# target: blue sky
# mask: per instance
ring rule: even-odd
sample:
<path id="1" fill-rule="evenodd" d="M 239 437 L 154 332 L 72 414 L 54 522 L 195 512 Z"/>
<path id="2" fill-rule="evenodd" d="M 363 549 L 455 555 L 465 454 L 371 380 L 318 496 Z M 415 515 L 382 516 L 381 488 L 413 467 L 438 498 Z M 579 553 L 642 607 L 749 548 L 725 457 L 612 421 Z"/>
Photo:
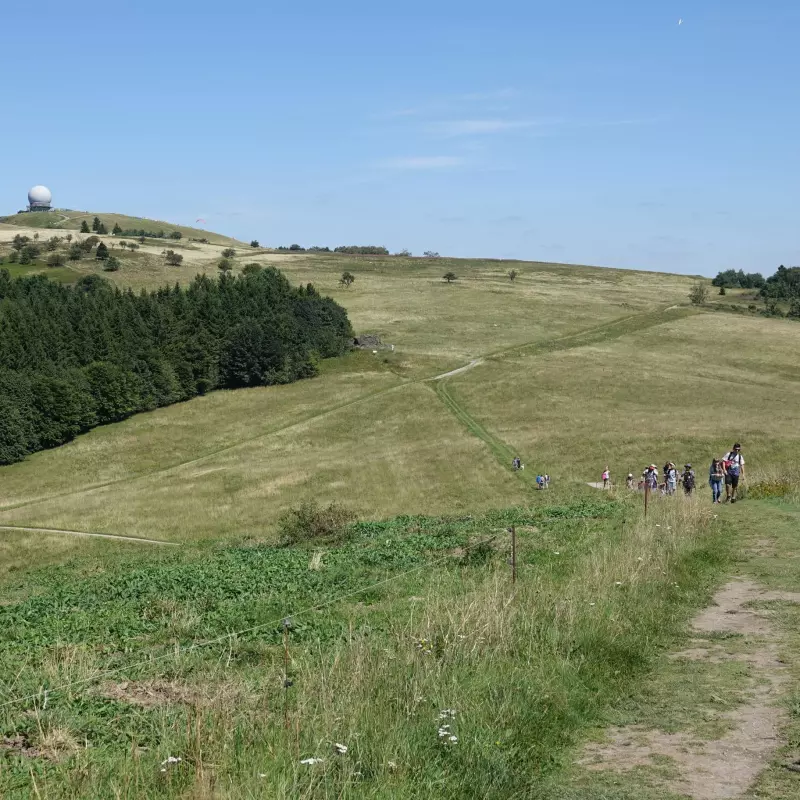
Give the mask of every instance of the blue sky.
<path id="1" fill-rule="evenodd" d="M 779 264 L 800 264 L 797 216 L 800 114 L 800 4 L 786 0 L 646 0 L 561 0 L 517 2 L 275 2 L 179 0 L 72 4 L 40 1 L 3 10 L 2 74 L 5 117 L 0 130 L 0 211 L 21 209 L 29 185 L 46 183 L 60 207 L 114 211 L 190 224 L 203 217 L 210 229 L 269 244 L 374 244 L 460 256 L 512 257 L 711 274 L 728 267 L 771 272 Z"/>

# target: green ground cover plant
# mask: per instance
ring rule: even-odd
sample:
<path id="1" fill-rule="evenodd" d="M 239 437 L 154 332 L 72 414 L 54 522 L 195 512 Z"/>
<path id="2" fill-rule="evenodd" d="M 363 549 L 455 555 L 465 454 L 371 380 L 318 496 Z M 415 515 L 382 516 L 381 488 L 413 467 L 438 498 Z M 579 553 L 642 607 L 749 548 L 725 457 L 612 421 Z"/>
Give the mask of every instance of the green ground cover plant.
<path id="1" fill-rule="evenodd" d="M 599 497 L 576 503 L 504 510 L 458 518 L 405 517 L 350 525 L 344 542 L 325 548 L 252 545 L 133 558 L 94 576 L 76 577 L 70 567 L 48 567 L 38 580 L 47 589 L 0 609 L 4 682 L 0 704 L 4 739 L 18 744 L 4 750 L 0 782 L 5 797 L 23 796 L 36 784 L 86 796 L 175 797 L 206 792 L 232 796 L 461 797 L 506 797 L 527 791 L 560 765 L 583 726 L 631 688 L 705 592 L 727 559 L 725 530 L 696 504 L 660 504 L 646 523 L 637 504 Z M 510 584 L 508 527 L 514 524 L 519 534 L 519 579 Z M 485 549 L 478 559 L 468 554 L 480 544 Z"/>

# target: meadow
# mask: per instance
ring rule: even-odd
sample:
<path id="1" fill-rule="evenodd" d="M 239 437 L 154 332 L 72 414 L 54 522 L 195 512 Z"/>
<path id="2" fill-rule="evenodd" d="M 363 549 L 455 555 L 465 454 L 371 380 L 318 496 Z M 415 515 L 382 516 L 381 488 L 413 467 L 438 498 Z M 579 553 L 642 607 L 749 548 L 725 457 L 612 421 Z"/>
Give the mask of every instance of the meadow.
<path id="1" fill-rule="evenodd" d="M 689 501 L 656 502 L 645 520 L 639 495 L 590 489 L 607 464 L 617 484 L 652 461 L 694 462 L 702 491 L 708 460 L 741 440 L 753 485 L 789 475 L 796 464 L 799 324 L 789 320 L 716 313 L 689 305 L 690 277 L 541 263 L 273 253 L 238 246 L 235 270 L 250 262 L 277 265 L 294 284 L 311 283 L 346 307 L 356 333 L 377 333 L 386 346 L 323 362 L 320 376 L 290 385 L 217 392 L 101 428 L 0 471 L 0 613 L 2 636 L 0 791 L 7 797 L 206 797 L 566 797 L 572 749 L 614 706 L 641 688 L 665 651 L 684 636 L 686 622 L 738 555 L 737 506 L 713 516 L 704 491 Z M 182 267 L 165 268 L 154 248 L 148 244 L 108 277 L 120 287 L 157 286 L 216 268 L 220 245 L 187 246 Z M 344 507 L 355 520 L 303 545 L 283 546 L 283 515 L 307 502 Z M 44 529 L 134 536 L 177 543 L 178 547 L 83 539 Z M 510 585 L 508 526 L 519 531 L 519 581 Z M 549 472 L 552 489 L 535 490 L 536 471 Z M 349 289 L 338 282 L 345 269 L 356 277 Z M 512 456 L 519 454 L 527 469 L 513 473 Z M 79 262 L 75 271 L 98 271 L 90 262 Z"/>

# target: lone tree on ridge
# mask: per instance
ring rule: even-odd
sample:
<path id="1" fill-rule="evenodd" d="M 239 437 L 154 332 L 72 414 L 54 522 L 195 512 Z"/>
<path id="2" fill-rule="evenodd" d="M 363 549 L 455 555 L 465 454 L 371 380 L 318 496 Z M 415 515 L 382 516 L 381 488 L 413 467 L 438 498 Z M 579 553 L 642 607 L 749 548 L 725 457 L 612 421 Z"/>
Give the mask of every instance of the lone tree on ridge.
<path id="1" fill-rule="evenodd" d="M 348 271 L 343 272 L 341 277 L 339 283 L 346 288 L 349 288 L 355 280 L 355 276 Z"/>
<path id="2" fill-rule="evenodd" d="M 457 280 L 457 276 L 451 271 L 446 273 L 443 276 L 443 280 L 445 280 L 448 284 L 453 282 L 453 281 Z"/>

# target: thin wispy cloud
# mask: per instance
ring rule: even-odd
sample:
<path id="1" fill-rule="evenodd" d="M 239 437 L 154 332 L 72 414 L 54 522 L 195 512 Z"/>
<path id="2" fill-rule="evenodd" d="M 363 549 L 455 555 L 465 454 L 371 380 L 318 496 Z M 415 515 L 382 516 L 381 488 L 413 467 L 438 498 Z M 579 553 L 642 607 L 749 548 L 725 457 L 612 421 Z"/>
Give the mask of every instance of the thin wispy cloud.
<path id="1" fill-rule="evenodd" d="M 554 123 L 554 120 L 546 121 L 526 120 L 490 119 L 460 119 L 431 123 L 429 127 L 430 131 L 441 136 L 450 137 L 497 134 L 511 131 L 531 128 Z"/>
<path id="2" fill-rule="evenodd" d="M 419 104 L 399 108 L 377 115 L 381 119 L 391 119 L 448 114 L 465 113 L 467 103 L 489 103 L 508 100 L 518 96 L 519 92 L 513 88 L 507 87 L 496 90 L 481 92 L 447 95 L 432 98 Z"/>
<path id="3" fill-rule="evenodd" d="M 492 101 L 508 99 L 519 96 L 518 90 L 510 87 L 497 90 L 484 92 L 468 93 L 461 96 L 462 99 L 469 101 Z"/>
<path id="4" fill-rule="evenodd" d="M 388 169 L 405 170 L 432 170 L 451 169 L 462 165 L 466 162 L 463 158 L 452 156 L 412 156 L 410 157 L 399 157 L 387 159 L 381 162 L 381 166 Z"/>

